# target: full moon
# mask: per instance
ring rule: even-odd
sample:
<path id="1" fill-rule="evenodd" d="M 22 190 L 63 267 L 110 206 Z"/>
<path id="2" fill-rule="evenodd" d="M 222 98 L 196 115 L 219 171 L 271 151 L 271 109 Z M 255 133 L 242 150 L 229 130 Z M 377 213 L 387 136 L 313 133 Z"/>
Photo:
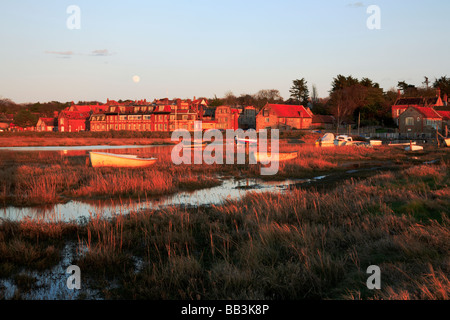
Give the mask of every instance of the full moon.
<path id="1" fill-rule="evenodd" d="M 140 77 L 136 75 L 132 77 L 133 82 L 138 83 L 140 82 Z"/>

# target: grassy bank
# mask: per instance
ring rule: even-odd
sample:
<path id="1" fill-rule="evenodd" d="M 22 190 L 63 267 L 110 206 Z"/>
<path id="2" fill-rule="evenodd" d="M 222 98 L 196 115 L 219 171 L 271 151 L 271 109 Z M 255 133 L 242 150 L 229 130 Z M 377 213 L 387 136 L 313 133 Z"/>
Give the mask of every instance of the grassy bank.
<path id="1" fill-rule="evenodd" d="M 384 147 L 374 148 L 352 147 L 322 148 L 307 144 L 293 144 L 284 142 L 280 144 L 280 150 L 284 152 L 296 151 L 299 155 L 297 158 L 286 162 L 281 162 L 275 175 L 261 176 L 261 165 L 238 164 L 225 164 L 199 165 L 174 165 L 171 160 L 170 147 L 160 147 L 138 154 L 143 157 L 155 157 L 159 159 L 154 166 L 142 169 L 91 168 L 86 154 L 71 156 L 56 152 L 22 152 L 0 151 L 0 205 L 30 206 L 63 202 L 73 199 L 143 198 L 174 193 L 180 191 L 208 188 L 220 184 L 219 176 L 239 179 L 248 177 L 274 180 L 301 179 L 345 171 L 354 168 L 385 166 L 406 166 L 436 159 L 442 159 L 448 156 L 448 149 L 431 149 L 418 153 L 410 154 L 400 148 Z"/>
<path id="2" fill-rule="evenodd" d="M 252 194 L 238 201 L 231 201 L 221 206 L 190 209 L 169 208 L 161 211 L 149 211 L 116 217 L 110 220 L 97 218 L 84 225 L 57 223 L 4 222 L 0 227 L 0 276 L 13 278 L 28 290 L 33 282 L 17 275 L 21 267 L 40 270 L 56 263 L 59 249 L 66 241 L 77 241 L 79 249 L 77 257 L 72 262 L 80 267 L 89 286 L 100 289 L 105 299 L 290 299 L 448 299 L 450 294 L 449 271 L 450 218 L 449 161 L 443 161 L 438 165 L 422 165 L 395 172 L 384 172 L 360 181 L 348 180 L 338 188 L 319 192 L 313 189 L 296 189 L 283 194 Z M 377 265 L 381 268 L 382 290 L 368 290 L 366 268 L 371 265 Z"/>
<path id="3" fill-rule="evenodd" d="M 172 144 L 170 132 L 123 131 L 93 132 L 88 131 L 84 132 L 0 132 L 0 147 L 48 146 L 65 146 L 110 145 L 139 145 L 162 144 Z M 279 138 L 285 140 L 300 140 L 306 142 L 313 142 L 321 135 L 305 131 L 297 130 L 289 132 L 280 132 Z"/>

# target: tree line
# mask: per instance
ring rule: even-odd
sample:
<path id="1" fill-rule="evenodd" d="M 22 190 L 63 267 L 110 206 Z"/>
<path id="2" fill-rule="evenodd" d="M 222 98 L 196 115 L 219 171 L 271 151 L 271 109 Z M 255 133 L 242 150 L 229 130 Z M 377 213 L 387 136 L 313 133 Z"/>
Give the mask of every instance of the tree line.
<path id="1" fill-rule="evenodd" d="M 441 96 L 450 95 L 450 77 L 443 76 L 430 82 L 428 77 L 424 77 L 424 81 L 418 86 L 402 81 L 398 81 L 397 88 L 392 88 L 386 91 L 381 88 L 379 84 L 372 80 L 364 77 L 360 79 L 350 76 L 345 76 L 340 74 L 333 78 L 328 96 L 319 98 L 316 86 L 312 85 L 310 92 L 306 78 L 294 79 L 289 91 L 291 96 L 285 101 L 277 89 L 263 89 L 254 94 L 245 93 L 238 96 L 229 91 L 222 97 L 205 98 L 209 101 L 209 106 L 214 107 L 222 105 L 239 106 L 254 106 L 258 111 L 268 103 L 295 105 L 303 105 L 310 108 L 314 114 L 320 114 L 333 115 L 339 124 L 354 123 L 359 120 L 362 126 L 371 125 L 396 126 L 391 117 L 391 107 L 395 102 L 398 96 L 397 90 L 400 90 L 403 96 L 412 97 L 435 97 L 437 88 L 441 89 Z M 55 101 L 43 103 L 35 103 L 17 104 L 9 99 L 0 98 L 0 114 L 14 114 L 14 124 L 24 127 L 36 125 L 39 117 L 52 117 L 55 111 L 59 112 L 70 106 L 72 102 L 61 102 Z M 79 101 L 78 104 L 102 104 L 97 101 Z"/>
<path id="2" fill-rule="evenodd" d="M 333 115 L 339 124 L 354 123 L 359 121 L 362 126 L 372 125 L 395 126 L 391 113 L 391 107 L 398 98 L 398 89 L 402 95 L 408 97 L 435 97 L 437 88 L 441 89 L 441 98 L 445 94 L 450 95 L 450 78 L 444 76 L 431 83 L 427 77 L 420 87 L 403 81 L 398 81 L 397 88 L 392 88 L 386 91 L 376 82 L 366 77 L 359 79 L 352 76 L 346 76 L 339 74 L 332 81 L 328 97 L 319 98 L 316 86 L 312 85 L 310 92 L 307 82 L 304 78 L 293 80 L 289 91 L 291 96 L 286 100 L 282 98 L 279 90 L 273 89 L 260 90 L 255 94 L 243 94 L 236 96 L 229 90 L 222 99 L 215 97 L 210 100 L 212 106 L 226 105 L 237 106 L 254 105 L 259 111 L 267 103 L 308 106 L 314 114 Z"/>

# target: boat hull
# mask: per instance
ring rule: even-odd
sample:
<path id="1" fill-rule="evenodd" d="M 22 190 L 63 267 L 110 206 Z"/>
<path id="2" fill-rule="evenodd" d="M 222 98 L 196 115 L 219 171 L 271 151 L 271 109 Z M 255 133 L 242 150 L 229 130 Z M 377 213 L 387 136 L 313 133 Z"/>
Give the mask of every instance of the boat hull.
<path id="1" fill-rule="evenodd" d="M 285 153 L 278 153 L 278 155 L 272 155 L 268 153 L 267 153 L 256 152 L 251 154 L 253 158 L 256 162 L 278 162 L 291 160 L 297 158 L 298 155 L 297 152 Z"/>
<path id="2" fill-rule="evenodd" d="M 411 146 L 407 147 L 406 146 L 405 151 L 419 151 L 423 150 L 423 147 L 422 146 L 413 145 Z"/>
<path id="3" fill-rule="evenodd" d="M 450 147 L 450 138 L 445 138 L 444 141 L 446 147 Z"/>
<path id="4" fill-rule="evenodd" d="M 126 167 L 130 168 L 137 167 L 146 167 L 154 164 L 158 160 L 155 158 L 137 158 L 137 156 L 131 155 L 122 155 L 106 153 L 96 152 L 89 152 L 90 161 L 93 168 L 102 167 Z"/>

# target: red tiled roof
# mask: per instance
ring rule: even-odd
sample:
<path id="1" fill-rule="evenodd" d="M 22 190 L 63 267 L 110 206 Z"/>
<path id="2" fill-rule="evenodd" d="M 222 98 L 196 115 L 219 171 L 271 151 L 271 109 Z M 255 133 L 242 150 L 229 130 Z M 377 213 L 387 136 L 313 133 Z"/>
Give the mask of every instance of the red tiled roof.
<path id="1" fill-rule="evenodd" d="M 41 121 L 47 126 L 55 126 L 56 119 L 54 118 L 40 118 Z"/>
<path id="2" fill-rule="evenodd" d="M 450 120 L 450 111 L 442 111 L 436 110 L 437 113 L 446 120 Z"/>
<path id="3" fill-rule="evenodd" d="M 64 110 L 64 111 L 61 112 L 59 117 L 61 118 L 65 118 L 75 120 L 84 120 L 90 117 L 90 113 L 88 112 L 69 111 Z"/>
<path id="4" fill-rule="evenodd" d="M 441 118 L 441 117 L 433 108 L 429 107 L 414 107 L 414 108 L 425 116 L 425 118 Z"/>
<path id="5" fill-rule="evenodd" d="M 309 114 L 303 106 L 299 105 L 292 105 L 272 104 L 268 104 L 268 106 L 279 116 L 277 117 L 290 118 L 296 118 L 300 117 L 307 118 L 312 118 L 311 114 Z"/>

